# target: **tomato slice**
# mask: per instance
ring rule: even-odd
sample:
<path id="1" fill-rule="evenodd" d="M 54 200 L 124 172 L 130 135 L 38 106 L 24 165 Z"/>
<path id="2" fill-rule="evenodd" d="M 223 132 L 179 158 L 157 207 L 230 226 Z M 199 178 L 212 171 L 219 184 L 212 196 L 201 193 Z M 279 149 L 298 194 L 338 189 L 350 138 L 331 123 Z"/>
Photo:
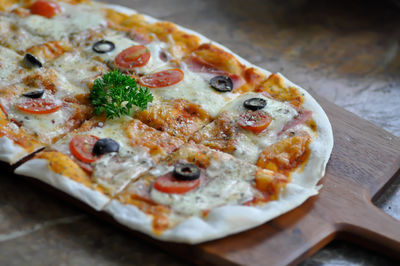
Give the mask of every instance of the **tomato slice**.
<path id="1" fill-rule="evenodd" d="M 143 76 L 139 79 L 139 83 L 144 86 L 151 88 L 158 88 L 170 86 L 178 83 L 183 80 L 184 76 L 184 73 L 179 69 L 169 69 L 171 70 L 166 70 Z"/>
<path id="2" fill-rule="evenodd" d="M 37 0 L 30 8 L 30 13 L 33 14 L 43 16 L 47 18 L 52 18 L 52 17 L 61 13 L 61 8 L 57 3 L 49 1 L 43 0 Z"/>
<path id="3" fill-rule="evenodd" d="M 143 66 L 147 64 L 149 60 L 151 55 L 150 52 L 145 46 L 141 45 L 135 45 L 137 46 L 132 46 L 124 50 L 118 54 L 114 60 L 114 64 L 118 67 L 123 69 L 130 70 L 134 69 L 134 68 Z"/>
<path id="4" fill-rule="evenodd" d="M 179 180 L 173 177 L 172 172 L 167 174 L 156 179 L 156 180 L 154 184 L 154 188 L 161 192 L 167 193 L 178 194 L 183 194 L 188 192 L 194 189 L 198 186 L 199 186 L 201 178 L 199 178 L 195 180 L 189 181 L 185 181 Z"/>
<path id="5" fill-rule="evenodd" d="M 254 133 L 259 133 L 261 132 L 268 127 L 268 125 L 272 122 L 272 118 L 266 113 L 262 111 L 246 111 L 239 116 L 238 125 L 244 129 L 247 130 L 251 131 Z"/>
<path id="6" fill-rule="evenodd" d="M 75 135 L 70 142 L 70 150 L 73 156 L 74 156 L 81 161 L 85 163 L 91 163 L 97 160 L 98 160 L 99 157 L 98 157 L 92 153 L 93 148 L 94 144 L 100 139 L 98 137 L 91 135 Z"/>
<path id="7" fill-rule="evenodd" d="M 33 114 L 47 114 L 52 113 L 57 111 L 62 107 L 61 103 L 57 103 L 53 100 L 40 98 L 38 99 L 29 99 L 25 100 L 22 102 L 17 103 L 16 106 L 21 111 Z"/>

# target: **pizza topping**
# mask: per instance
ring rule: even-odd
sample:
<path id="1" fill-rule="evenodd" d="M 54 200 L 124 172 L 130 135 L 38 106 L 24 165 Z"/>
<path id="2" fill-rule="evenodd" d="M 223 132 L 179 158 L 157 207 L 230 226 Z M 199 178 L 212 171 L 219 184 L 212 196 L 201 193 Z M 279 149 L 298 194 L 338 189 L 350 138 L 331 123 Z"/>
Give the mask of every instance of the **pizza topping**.
<path id="1" fill-rule="evenodd" d="M 46 99 L 41 98 L 37 99 L 28 99 L 17 103 L 16 106 L 19 110 L 27 113 L 36 114 L 47 114 L 52 113 L 57 111 L 62 107 L 61 103 L 59 103 L 53 100 L 49 99 Z"/>
<path id="2" fill-rule="evenodd" d="M 90 163 L 94 162 L 99 158 L 92 152 L 95 144 L 99 139 L 98 137 L 91 135 L 75 135 L 70 142 L 69 146 L 70 148 L 71 154 L 81 161 L 85 163 Z"/>
<path id="3" fill-rule="evenodd" d="M 147 64 L 150 59 L 151 54 L 150 53 L 150 52 L 145 46 L 141 45 L 135 45 L 137 46 L 132 46 L 124 50 L 116 56 L 115 61 L 114 59 L 114 64 L 118 67 L 125 70 L 132 70 L 137 67 L 141 67 Z"/>
<path id="4" fill-rule="evenodd" d="M 96 155 L 101 155 L 106 153 L 117 152 L 118 152 L 120 147 L 118 143 L 114 140 L 110 138 L 104 138 L 98 140 L 93 147 L 92 153 Z"/>
<path id="5" fill-rule="evenodd" d="M 207 73 L 217 75 L 221 75 L 225 74 L 225 72 L 218 69 L 214 66 L 204 60 L 200 58 L 195 56 L 192 56 L 185 60 L 185 62 L 190 70 L 197 73 Z"/>
<path id="6" fill-rule="evenodd" d="M 35 15 L 39 15 L 48 18 L 52 18 L 52 17 L 61 13 L 61 7 L 56 3 L 51 1 L 41 0 L 37 0 L 30 8 L 30 13 Z"/>
<path id="7" fill-rule="evenodd" d="M 271 74 L 268 79 L 261 83 L 255 90 L 255 92 L 262 93 L 266 96 L 277 100 L 283 102 L 288 102 L 295 107 L 299 107 L 303 104 L 305 97 L 296 87 L 286 83 L 284 79 L 281 75 L 277 74 Z"/>
<path id="8" fill-rule="evenodd" d="M 96 183 L 103 187 L 112 195 L 114 195 L 124 187 L 129 181 L 134 180 L 141 174 L 149 169 L 153 164 L 151 158 L 141 154 L 136 153 L 132 154 L 127 152 L 125 154 L 122 150 L 118 153 L 108 153 L 103 155 L 93 163 L 94 169 L 93 173 L 91 177 Z"/>
<path id="9" fill-rule="evenodd" d="M 148 88 L 138 86 L 135 80 L 128 76 L 123 74 L 116 70 L 114 70 L 95 80 L 93 87 L 90 93 L 90 99 L 92 104 L 95 108 L 95 114 L 98 115 L 105 113 L 106 117 L 110 119 L 118 117 L 122 115 L 129 115 L 134 105 L 143 110 L 146 109 L 148 103 L 153 101 L 153 97 Z"/>
<path id="10" fill-rule="evenodd" d="M 26 67 L 30 68 L 34 68 L 36 67 L 41 68 L 43 66 L 42 64 L 36 57 L 29 53 L 26 53 L 24 57 L 23 61 Z"/>
<path id="11" fill-rule="evenodd" d="M 244 101 L 243 106 L 247 109 L 254 111 L 262 109 L 266 106 L 267 103 L 265 99 L 259 98 L 251 98 Z"/>
<path id="12" fill-rule="evenodd" d="M 196 165 L 189 163 L 179 163 L 175 165 L 173 173 L 173 176 L 177 179 L 185 181 L 190 181 L 198 179 L 200 176 L 200 170 Z"/>
<path id="13" fill-rule="evenodd" d="M 298 115 L 292 120 L 288 122 L 278 134 L 278 136 L 290 129 L 300 124 L 302 124 L 310 120 L 312 116 L 312 111 L 307 110 L 303 109 L 301 109 L 298 111 Z"/>
<path id="14" fill-rule="evenodd" d="M 22 94 L 22 95 L 26 97 L 35 99 L 40 98 L 42 97 L 44 93 L 44 89 L 35 89 L 37 90 L 32 90 Z"/>
<path id="15" fill-rule="evenodd" d="M 101 54 L 110 52 L 114 50 L 115 49 L 115 45 L 113 42 L 106 40 L 101 40 L 93 44 L 92 49 L 94 52 L 99 53 Z"/>
<path id="16" fill-rule="evenodd" d="M 164 51 L 160 51 L 159 53 L 159 57 L 161 61 L 166 62 L 170 59 L 169 58 L 168 54 Z"/>
<path id="17" fill-rule="evenodd" d="M 150 88 L 160 88 L 170 86 L 178 83 L 183 80 L 184 77 L 184 73 L 179 69 L 169 69 L 171 70 L 166 70 L 143 76 L 139 79 L 139 83 Z"/>
<path id="18" fill-rule="evenodd" d="M 179 181 L 171 173 L 171 169 L 167 172 L 164 171 L 164 166 L 156 166 L 157 171 L 152 171 L 152 176 L 161 176 L 155 180 L 153 188 L 150 192 L 152 200 L 160 204 L 169 206 L 173 210 L 181 214 L 196 215 L 200 215 L 203 210 L 211 210 L 220 206 L 233 205 L 239 205 L 253 198 L 255 190 L 253 185 L 256 168 L 255 166 L 245 163 L 230 156 L 202 146 L 193 144 L 186 144 L 178 150 L 178 153 L 173 154 L 174 162 L 177 163 L 184 160 L 193 162 L 193 155 L 205 156 L 209 161 L 208 166 L 201 170 L 200 178 L 193 181 Z M 175 193 L 170 191 L 177 191 L 177 186 L 184 186 L 183 190 L 189 190 L 185 193 Z M 197 166 L 199 161 L 195 160 Z M 192 189 L 190 185 L 196 186 Z M 191 183 L 197 181 L 200 183 Z"/>
<path id="19" fill-rule="evenodd" d="M 271 122 L 272 122 L 272 118 L 266 113 L 262 111 L 246 111 L 240 115 L 238 121 L 238 125 L 242 128 L 246 130 L 252 131 L 254 133 L 259 133 L 266 129 Z"/>
<path id="20" fill-rule="evenodd" d="M 210 81 L 210 86 L 217 91 L 222 92 L 227 92 L 232 91 L 233 87 L 233 82 L 231 78 L 227 76 L 215 76 L 217 77 L 213 77 Z"/>
<path id="21" fill-rule="evenodd" d="M 150 43 L 151 41 L 150 37 L 149 37 L 146 35 L 135 30 L 136 29 L 131 29 L 128 33 L 128 37 L 134 41 L 140 44 L 145 45 Z"/>
<path id="22" fill-rule="evenodd" d="M 296 136 L 284 139 L 267 147 L 261 154 L 256 164 L 257 166 L 277 172 L 284 172 L 291 169 L 294 169 L 307 160 L 309 153 L 309 145 L 312 139 L 307 134 L 302 136 Z"/>
<path id="23" fill-rule="evenodd" d="M 156 180 L 154 184 L 154 188 L 159 191 L 161 192 L 175 194 L 183 194 L 188 192 L 194 189 L 200 185 L 200 178 L 194 179 L 196 180 L 191 180 L 185 181 L 177 179 L 173 176 L 172 172 L 169 173 L 158 178 Z"/>

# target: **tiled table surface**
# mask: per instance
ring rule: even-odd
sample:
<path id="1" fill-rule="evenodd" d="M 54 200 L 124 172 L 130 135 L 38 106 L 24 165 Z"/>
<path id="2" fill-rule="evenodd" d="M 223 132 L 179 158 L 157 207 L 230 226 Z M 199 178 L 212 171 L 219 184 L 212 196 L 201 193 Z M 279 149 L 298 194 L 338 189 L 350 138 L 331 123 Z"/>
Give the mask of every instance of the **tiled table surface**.
<path id="1" fill-rule="evenodd" d="M 297 84 L 321 95 L 333 102 L 384 128 L 395 135 L 400 137 L 400 47 L 400 9 L 383 1 L 311 1 L 303 0 L 281 1 L 243 1 L 239 0 L 227 1 L 206 0 L 200 1 L 168 0 L 121 0 L 110 2 L 122 4 L 163 20 L 169 20 L 197 31 L 226 46 L 251 62 L 273 72 L 280 72 Z M 185 265 L 185 262 L 127 234 L 123 231 L 90 215 L 22 180 L 0 177 L 0 265 Z M 387 265 L 395 263 L 383 256 L 344 242 L 335 241 L 302 263 L 304 265 Z M 400 219 L 400 177 L 391 186 L 375 203 L 395 218 Z"/>

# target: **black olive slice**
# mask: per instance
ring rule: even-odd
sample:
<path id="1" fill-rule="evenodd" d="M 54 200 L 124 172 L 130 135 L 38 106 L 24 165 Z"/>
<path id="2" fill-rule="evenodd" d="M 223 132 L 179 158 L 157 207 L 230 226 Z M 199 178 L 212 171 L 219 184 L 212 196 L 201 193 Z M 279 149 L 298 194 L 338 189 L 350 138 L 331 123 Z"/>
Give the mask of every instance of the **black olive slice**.
<path id="1" fill-rule="evenodd" d="M 36 89 L 38 90 L 34 90 L 23 93 L 22 95 L 29 98 L 35 98 L 33 99 L 40 98 L 42 97 L 44 93 L 44 89 Z"/>
<path id="2" fill-rule="evenodd" d="M 92 48 L 94 52 L 99 53 L 106 53 L 111 51 L 115 49 L 115 45 L 113 42 L 106 40 L 101 40 L 93 44 Z"/>
<path id="3" fill-rule="evenodd" d="M 265 99 L 259 98 L 251 98 L 246 100 L 245 100 L 243 104 L 245 108 L 249 109 L 254 111 L 259 110 L 265 107 L 267 103 Z"/>
<path id="4" fill-rule="evenodd" d="M 200 176 L 200 170 L 196 165 L 189 163 L 179 163 L 175 165 L 173 173 L 173 176 L 177 179 L 185 181 L 189 181 L 198 179 Z"/>
<path id="5" fill-rule="evenodd" d="M 117 152 L 119 151 L 119 145 L 115 140 L 108 138 L 104 138 L 100 139 L 94 144 L 92 152 L 96 155 L 101 155 L 106 153 Z"/>
<path id="6" fill-rule="evenodd" d="M 211 79 L 209 83 L 212 88 L 220 92 L 227 92 L 232 90 L 233 88 L 233 82 L 230 77 L 224 76 L 216 76 Z"/>
<path id="7" fill-rule="evenodd" d="M 23 60 L 26 67 L 31 68 L 37 67 L 41 68 L 43 66 L 42 64 L 36 57 L 29 53 L 26 53 Z"/>

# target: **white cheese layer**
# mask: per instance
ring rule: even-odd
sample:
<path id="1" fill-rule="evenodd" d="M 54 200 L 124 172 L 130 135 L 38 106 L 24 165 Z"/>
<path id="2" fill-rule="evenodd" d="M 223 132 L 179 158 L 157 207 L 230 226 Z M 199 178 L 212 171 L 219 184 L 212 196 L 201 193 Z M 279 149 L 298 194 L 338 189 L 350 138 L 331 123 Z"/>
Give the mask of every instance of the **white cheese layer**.
<path id="1" fill-rule="evenodd" d="M 22 61 L 22 56 L 19 55 L 13 51 L 4 47 L 0 46 L 0 86 L 3 86 L 8 85 L 22 78 L 20 73 L 24 70 L 23 69 L 21 65 Z"/>
<path id="2" fill-rule="evenodd" d="M 84 4 L 74 5 L 58 2 L 62 9 L 62 13 L 51 18 L 47 18 L 39 15 L 31 15 L 23 19 L 19 19 L 19 25 L 33 34 L 57 40 L 74 33 L 79 33 L 87 30 L 99 28 L 106 25 L 106 21 L 102 13 L 99 8 L 92 5 L 88 5 Z"/>
<path id="3" fill-rule="evenodd" d="M 174 85 L 162 88 L 152 89 L 155 93 L 166 99 L 179 99 L 177 98 L 185 99 L 191 102 L 201 105 L 203 109 L 207 111 L 214 118 L 218 113 L 227 103 L 239 95 L 228 92 L 218 92 L 211 88 L 209 84 L 209 80 L 204 78 L 206 77 L 200 73 L 196 73 L 183 68 L 184 76 L 183 80 L 178 83 Z"/>
<path id="4" fill-rule="evenodd" d="M 99 160 L 94 163 L 94 171 L 92 177 L 96 182 L 106 188 L 114 195 L 122 190 L 130 181 L 135 179 L 142 173 L 149 169 L 153 165 L 152 161 L 149 157 L 143 156 L 139 153 L 133 154 L 128 153 L 124 154 L 120 152 L 118 153 L 111 153 L 103 155 Z M 144 153 L 143 149 L 141 153 Z"/>
<path id="5" fill-rule="evenodd" d="M 52 70 L 56 76 L 56 78 L 54 81 L 54 85 L 56 86 L 57 90 L 55 94 L 56 99 L 61 99 L 70 96 L 89 93 L 88 89 L 82 86 L 76 86 L 70 83 L 68 79 L 63 75 L 60 74 L 62 70 L 61 68 L 60 72 L 59 72 Z"/>
<path id="6" fill-rule="evenodd" d="M 132 118 L 125 116 L 118 119 L 109 120 L 105 123 L 101 122 L 96 126 L 85 132 L 82 134 L 95 136 L 99 138 L 110 138 L 116 141 L 119 145 L 119 152 L 116 152 L 102 155 L 99 160 L 93 163 L 94 170 L 92 177 L 95 183 L 99 184 L 108 190 L 113 195 L 123 189 L 128 182 L 136 178 L 142 173 L 149 169 L 154 163 L 147 151 L 140 147 L 133 147 L 129 144 L 129 140 L 125 132 L 124 128 L 132 119 Z M 69 135 L 53 145 L 52 148 L 71 156 L 69 144 L 73 136 Z"/>
<path id="7" fill-rule="evenodd" d="M 241 204 L 252 199 L 254 194 L 250 181 L 254 179 L 256 168 L 257 167 L 241 163 L 236 160 L 219 161 L 213 160 L 205 172 L 205 181 L 198 188 L 183 194 L 163 193 L 153 188 L 151 191 L 151 196 L 154 201 L 158 203 L 170 206 L 175 211 L 184 215 L 200 215 L 202 211 L 210 210 L 219 206 Z"/>
<path id="8" fill-rule="evenodd" d="M 110 41 L 115 44 L 115 49 L 109 52 L 105 53 L 97 53 L 93 51 L 92 46 L 96 43 L 94 40 L 93 45 L 85 48 L 85 53 L 93 57 L 98 56 L 104 61 L 117 68 L 113 63 L 116 56 L 124 50 L 132 46 L 138 45 L 140 44 L 129 38 L 124 35 L 114 33 L 110 33 L 104 36 L 104 40 Z M 168 62 L 161 60 L 160 55 L 162 51 L 166 50 L 167 44 L 154 40 L 148 44 L 144 45 L 149 51 L 151 56 L 147 64 L 141 67 L 137 67 L 133 70 L 139 74 L 147 74 L 156 71 L 161 68 L 169 66 Z"/>
<path id="9" fill-rule="evenodd" d="M 95 136 L 99 138 L 110 138 L 116 141 L 119 145 L 119 153 L 123 155 L 131 155 L 132 157 L 137 156 L 141 156 L 141 159 L 146 158 L 150 158 L 147 152 L 140 150 L 136 147 L 132 147 L 129 143 L 129 139 L 125 132 L 124 127 L 133 119 L 127 116 L 122 116 L 121 118 L 109 120 L 105 122 L 100 122 L 95 126 L 89 130 L 77 134 L 91 135 Z M 71 139 L 74 135 L 71 134 L 61 139 L 52 145 L 52 148 L 69 155 L 69 143 Z"/>
<path id="10" fill-rule="evenodd" d="M 39 36 L 35 36 L 23 28 L 17 26 L 18 22 L 21 19 L 17 16 L 0 16 L 0 44 L 15 50 L 19 51 L 23 51 L 28 48 L 32 46 L 40 44 L 45 42 L 43 38 Z"/>
<path id="11" fill-rule="evenodd" d="M 235 157 L 251 163 L 255 163 L 258 160 L 259 154 L 261 150 L 247 135 L 243 134 L 239 134 L 233 154 Z"/>
<path id="12" fill-rule="evenodd" d="M 55 60 L 52 65 L 58 72 L 63 74 L 68 80 L 70 82 L 76 86 L 81 87 L 87 88 L 89 82 L 93 80 L 96 77 L 107 72 L 108 69 L 107 66 L 95 60 L 92 60 L 86 57 L 79 53 L 65 53 Z"/>
<path id="13" fill-rule="evenodd" d="M 38 135 L 39 141 L 50 144 L 53 138 L 61 135 L 66 133 L 66 125 L 68 121 L 74 112 L 74 110 L 68 106 L 64 106 L 55 112 L 48 114 L 33 114 L 21 111 L 15 105 L 22 100 L 19 98 L 6 103 L 4 99 L 1 100 L 1 104 L 7 109 L 8 120 L 12 119 L 22 124 L 21 128 L 23 128 L 29 133 L 33 135 Z M 54 98 L 46 94 L 42 98 Z M 56 100 L 57 105 L 62 103 Z"/>
<path id="14" fill-rule="evenodd" d="M 85 54 L 89 57 L 99 57 L 105 62 L 113 62 L 115 57 L 121 52 L 125 49 L 131 46 L 136 45 L 138 44 L 124 35 L 113 32 L 111 32 L 102 37 L 104 38 L 102 39 L 112 42 L 115 46 L 114 50 L 104 53 L 98 53 L 94 52 L 92 48 L 93 46 L 98 40 L 94 41 L 88 46 L 84 48 L 84 50 Z"/>
<path id="15" fill-rule="evenodd" d="M 260 98 L 265 99 L 267 103 L 265 107 L 259 110 L 266 113 L 272 117 L 272 121 L 267 128 L 263 132 L 256 134 L 248 130 L 240 128 L 241 132 L 245 134 L 249 138 L 261 149 L 266 147 L 278 141 L 280 138 L 278 134 L 288 122 L 295 118 L 299 114 L 293 107 L 288 104 L 265 97 L 261 94 L 255 93 L 247 93 L 240 96 L 226 106 L 222 111 L 227 111 L 231 113 L 233 119 L 238 119 L 239 115 L 249 110 L 244 107 L 243 103 L 248 99 L 253 98 Z"/>
<path id="16" fill-rule="evenodd" d="M 118 119 L 107 120 L 104 124 L 102 123 L 98 126 L 95 127 L 84 133 L 87 134 L 96 136 L 100 138 L 111 138 L 118 142 L 120 146 L 120 153 L 124 154 L 136 151 L 129 144 L 129 140 L 125 132 L 124 127 L 133 119 L 127 116 L 123 116 Z"/>
<path id="17" fill-rule="evenodd" d="M 124 127 L 133 119 L 126 116 L 124 116 L 119 119 L 108 120 L 102 127 L 98 126 L 93 128 L 85 133 L 102 138 L 110 138 L 118 142 L 120 149 L 118 153 L 113 153 L 104 155 L 97 161 L 93 164 L 94 170 L 92 177 L 97 183 L 109 189 L 112 194 L 118 193 L 130 181 L 138 177 L 142 173 L 150 168 L 154 163 L 149 154 L 143 149 L 139 147 L 133 147 L 129 144 L 129 140 L 124 129 Z"/>

